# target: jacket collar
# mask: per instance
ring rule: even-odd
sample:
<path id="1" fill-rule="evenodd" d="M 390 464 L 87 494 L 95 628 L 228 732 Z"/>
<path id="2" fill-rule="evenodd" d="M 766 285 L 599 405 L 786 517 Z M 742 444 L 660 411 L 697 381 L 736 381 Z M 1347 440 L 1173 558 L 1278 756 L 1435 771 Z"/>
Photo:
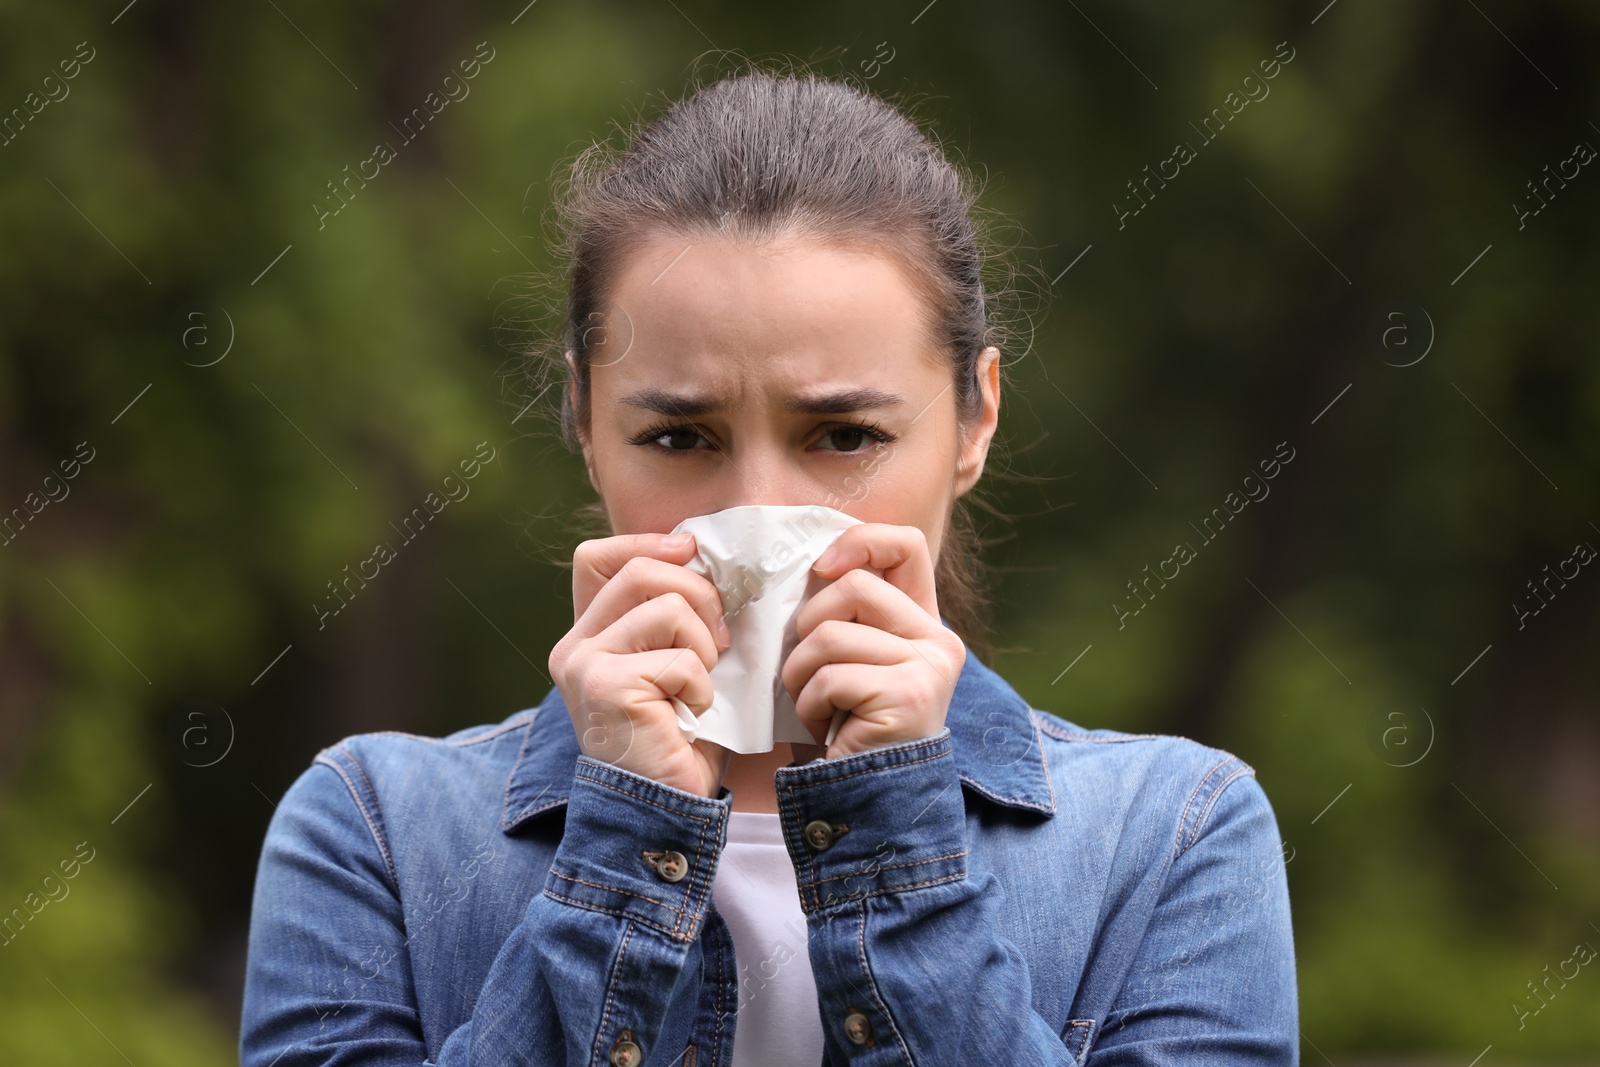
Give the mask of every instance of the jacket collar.
<path id="1" fill-rule="evenodd" d="M 946 716 L 959 778 L 972 794 L 994 804 L 1054 816 L 1055 803 L 1040 735 L 1026 700 L 969 649 Z M 518 758 L 507 782 L 501 826 L 509 834 L 535 815 L 567 804 L 581 750 L 562 695 L 554 686 L 532 713 Z"/>

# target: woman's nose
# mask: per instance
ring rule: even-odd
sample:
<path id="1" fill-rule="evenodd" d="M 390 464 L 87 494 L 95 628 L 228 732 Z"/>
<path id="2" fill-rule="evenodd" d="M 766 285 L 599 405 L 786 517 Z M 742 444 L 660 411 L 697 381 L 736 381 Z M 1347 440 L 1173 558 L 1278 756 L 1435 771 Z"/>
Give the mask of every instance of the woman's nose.
<path id="1" fill-rule="evenodd" d="M 732 463 L 731 474 L 733 481 L 729 495 L 732 501 L 724 506 L 772 505 L 804 505 L 813 502 L 818 488 L 793 458 L 772 447 L 749 448 Z"/>

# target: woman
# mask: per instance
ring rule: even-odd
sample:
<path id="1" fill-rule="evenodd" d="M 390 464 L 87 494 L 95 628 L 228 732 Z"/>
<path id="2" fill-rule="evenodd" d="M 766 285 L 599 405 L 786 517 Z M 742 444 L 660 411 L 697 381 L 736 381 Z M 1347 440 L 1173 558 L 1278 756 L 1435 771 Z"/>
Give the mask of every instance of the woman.
<path id="1" fill-rule="evenodd" d="M 739 1064 L 1296 1064 L 1296 986 L 1286 884 L 1273 811 L 1247 764 L 1183 738 L 1087 730 L 1032 708 L 983 661 L 982 584 L 961 498 L 978 482 L 998 422 L 1000 354 L 987 321 L 969 184 L 900 111 L 836 82 L 753 71 L 703 89 L 642 130 L 618 158 L 580 155 L 565 204 L 572 266 L 564 333 L 563 425 L 582 455 L 613 535 L 582 542 L 574 554 L 575 623 L 549 657 L 554 686 L 538 707 L 437 740 L 396 733 L 355 735 L 323 751 L 287 792 L 267 832 L 254 900 L 241 1043 L 244 1064 Z M 859 518 L 813 566 L 820 589 L 803 605 L 781 679 L 817 744 L 746 756 L 686 737 L 670 698 L 701 712 L 711 703 L 710 671 L 728 638 L 717 588 L 686 566 L 696 547 L 665 536 L 683 519 L 741 505 L 820 503 Z M 831 746 L 821 747 L 835 709 L 849 709 Z"/>

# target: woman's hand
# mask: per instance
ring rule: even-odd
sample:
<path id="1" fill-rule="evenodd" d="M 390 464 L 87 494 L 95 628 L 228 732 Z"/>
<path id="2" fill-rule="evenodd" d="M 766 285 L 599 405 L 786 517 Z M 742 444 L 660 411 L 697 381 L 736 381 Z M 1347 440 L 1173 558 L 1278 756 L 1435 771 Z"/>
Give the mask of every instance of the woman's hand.
<path id="1" fill-rule="evenodd" d="M 836 709 L 850 710 L 824 756 L 831 758 L 933 735 L 941 729 L 966 655 L 965 644 L 939 620 L 932 558 L 924 535 L 919 527 L 864 523 L 849 527 L 811 568 L 814 575 L 829 582 L 802 607 L 795 619 L 798 641 L 780 671 L 781 680 L 795 700 L 798 717 L 821 746 Z"/>
<path id="2" fill-rule="evenodd" d="M 708 673 L 730 641 L 719 592 L 711 581 L 681 566 L 696 553 L 692 534 L 675 546 L 666 535 L 651 533 L 593 539 L 582 542 L 574 552 L 574 626 L 553 648 L 549 660 L 551 676 L 562 695 L 585 755 L 700 796 L 716 797 L 729 761 L 729 750 L 713 742 L 687 739 L 670 698 L 676 696 L 698 715 L 710 707 L 714 690 Z"/>

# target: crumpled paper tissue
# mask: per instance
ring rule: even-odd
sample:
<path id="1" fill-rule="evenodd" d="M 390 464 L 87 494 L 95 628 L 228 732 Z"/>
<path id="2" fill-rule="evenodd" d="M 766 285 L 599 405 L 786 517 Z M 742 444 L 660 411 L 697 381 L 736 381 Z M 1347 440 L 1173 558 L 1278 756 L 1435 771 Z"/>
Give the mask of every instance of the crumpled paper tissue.
<path id="1" fill-rule="evenodd" d="M 732 641 L 709 673 L 715 691 L 711 707 L 697 717 L 683 701 L 672 697 L 681 728 L 693 739 L 709 740 L 741 754 L 771 752 L 778 742 L 816 743 L 796 714 L 794 701 L 780 679 L 781 666 L 798 641 L 794 621 L 800 609 L 824 583 L 811 577 L 810 566 L 847 528 L 862 521 L 823 505 L 746 505 L 685 519 L 670 532 L 689 532 L 696 537 L 697 554 L 683 566 L 708 578 L 719 590 Z M 849 710 L 837 711 L 824 740 L 830 745 Z"/>

